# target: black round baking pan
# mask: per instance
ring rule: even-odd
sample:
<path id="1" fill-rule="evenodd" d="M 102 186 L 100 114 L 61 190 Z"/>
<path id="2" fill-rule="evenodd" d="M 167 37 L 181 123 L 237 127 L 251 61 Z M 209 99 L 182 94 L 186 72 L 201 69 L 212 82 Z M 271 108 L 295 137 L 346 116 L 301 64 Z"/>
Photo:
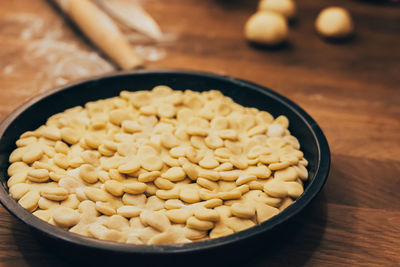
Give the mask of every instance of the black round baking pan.
<path id="1" fill-rule="evenodd" d="M 249 82 L 235 78 L 208 73 L 174 70 L 144 70 L 134 72 L 113 74 L 94 78 L 57 88 L 43 93 L 26 102 L 10 114 L 0 125 L 0 174 L 1 178 L 0 195 L 0 201 L 7 210 L 27 225 L 51 240 L 56 240 L 65 245 L 102 252 L 112 252 L 122 254 L 149 255 L 175 255 L 183 253 L 204 251 L 223 247 L 233 243 L 240 246 L 240 242 L 265 233 L 271 233 L 302 210 L 314 199 L 325 183 L 328 175 L 330 164 L 330 152 L 326 138 L 317 123 L 301 108 L 290 100 L 271 90 Z M 253 107 L 270 112 L 274 116 L 283 115 L 287 116 L 290 122 L 290 132 L 298 138 L 305 156 L 308 161 L 309 178 L 303 194 L 289 207 L 276 216 L 265 222 L 243 231 L 221 238 L 185 244 L 161 245 L 131 245 L 99 240 L 71 233 L 49 224 L 37 218 L 23 208 L 13 199 L 8 194 L 7 179 L 8 156 L 15 147 L 15 142 L 23 132 L 34 129 L 45 123 L 48 117 L 71 107 L 84 104 L 89 101 L 116 96 L 123 90 L 133 91 L 140 90 L 149 90 L 160 84 L 167 85 L 177 90 L 189 89 L 197 91 L 216 89 L 243 106 Z"/>

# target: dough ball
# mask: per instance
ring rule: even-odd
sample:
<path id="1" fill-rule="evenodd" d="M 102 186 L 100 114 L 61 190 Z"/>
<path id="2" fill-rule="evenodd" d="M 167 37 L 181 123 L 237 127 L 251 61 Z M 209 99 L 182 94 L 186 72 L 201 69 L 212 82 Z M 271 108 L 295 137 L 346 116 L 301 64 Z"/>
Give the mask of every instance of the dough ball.
<path id="1" fill-rule="evenodd" d="M 316 19 L 315 26 L 318 33 L 325 37 L 332 38 L 342 38 L 350 36 L 353 32 L 354 28 L 351 16 L 349 12 L 345 9 L 341 7 L 328 7 L 321 11 Z"/>
<path id="2" fill-rule="evenodd" d="M 259 3 L 259 10 L 262 11 L 273 11 L 281 14 L 287 18 L 288 19 L 289 19 L 293 18 L 296 14 L 296 5 L 294 1 L 292 0 L 261 0 Z"/>
<path id="3" fill-rule="evenodd" d="M 259 11 L 251 16 L 246 23 L 245 28 L 245 35 L 248 40 L 255 43 L 273 46 L 281 43 L 287 40 L 289 32 L 287 22 L 284 16 L 278 13 L 269 11 Z"/>

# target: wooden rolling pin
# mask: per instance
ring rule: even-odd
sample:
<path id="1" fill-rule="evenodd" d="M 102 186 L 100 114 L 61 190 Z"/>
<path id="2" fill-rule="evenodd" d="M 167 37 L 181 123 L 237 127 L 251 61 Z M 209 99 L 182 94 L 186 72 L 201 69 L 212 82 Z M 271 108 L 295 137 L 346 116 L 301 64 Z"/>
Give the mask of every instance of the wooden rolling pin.
<path id="1" fill-rule="evenodd" d="M 137 55 L 111 18 L 106 15 L 99 7 L 89 0 L 53 0 L 74 22 L 90 40 L 110 58 L 122 69 L 125 70 L 136 68 L 141 66 L 143 62 Z"/>

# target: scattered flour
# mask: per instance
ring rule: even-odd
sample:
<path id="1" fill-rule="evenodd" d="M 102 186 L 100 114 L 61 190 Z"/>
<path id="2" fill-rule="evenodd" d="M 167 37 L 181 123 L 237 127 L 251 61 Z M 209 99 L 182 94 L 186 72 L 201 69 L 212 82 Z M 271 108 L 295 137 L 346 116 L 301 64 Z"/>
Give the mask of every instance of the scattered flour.
<path id="1" fill-rule="evenodd" d="M 24 81 L 24 86 L 34 86 L 37 91 L 43 91 L 55 86 L 64 84 L 72 80 L 113 71 L 115 67 L 95 52 L 86 47 L 78 45 L 71 41 L 66 40 L 62 21 L 46 21 L 42 18 L 36 15 L 28 13 L 19 13 L 17 14 L 10 14 L 3 18 L 7 23 L 7 25 L 11 25 L 16 34 L 21 41 L 21 45 L 18 52 L 19 56 L 12 58 L 13 62 L 7 62 L 3 70 L 3 74 L 10 75 L 16 75 L 27 68 L 31 69 L 36 73 L 34 77 L 29 83 Z"/>
<path id="2" fill-rule="evenodd" d="M 13 73 L 15 67 L 13 66 L 15 65 L 6 65 L 8 66 L 4 67 L 3 72 L 4 74 L 8 75 Z"/>
<path id="3" fill-rule="evenodd" d="M 161 49 L 149 46 L 145 46 L 137 45 L 136 47 L 135 45 L 135 50 L 138 56 L 148 61 L 157 61 L 165 57 L 166 52 L 164 51 L 166 50 L 161 50 Z"/>
<path id="4" fill-rule="evenodd" d="M 33 80 L 23 82 L 24 86 L 29 86 L 34 87 L 35 91 L 43 91 L 55 86 L 59 86 L 74 80 L 90 76 L 103 74 L 116 70 L 116 67 L 97 53 L 97 51 L 86 46 L 72 41 L 66 37 L 67 32 L 63 30 L 64 25 L 63 21 L 47 21 L 38 15 L 27 13 L 19 13 L 15 14 L 9 14 L 1 19 L 9 28 L 6 33 L 11 33 L 22 41 L 18 51 L 19 57 L 12 57 L 12 62 L 3 62 L 2 73 L 5 75 L 16 75 L 24 70 L 28 68 L 32 70 L 36 73 Z M 134 44 L 134 48 L 140 57 L 147 61 L 156 61 L 164 58 L 166 53 L 163 49 L 154 47 L 154 43 L 147 43 L 130 41 Z"/>

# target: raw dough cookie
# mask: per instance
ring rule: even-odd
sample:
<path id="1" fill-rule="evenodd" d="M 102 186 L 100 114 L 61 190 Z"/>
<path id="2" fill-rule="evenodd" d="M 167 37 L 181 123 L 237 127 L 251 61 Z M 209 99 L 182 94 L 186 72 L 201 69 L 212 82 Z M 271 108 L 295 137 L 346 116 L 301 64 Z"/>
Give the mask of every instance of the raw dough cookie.
<path id="1" fill-rule="evenodd" d="M 218 91 L 195 92 L 190 90 L 175 91 L 166 86 L 156 86 L 153 90 L 132 92 L 123 91 L 116 97 L 89 102 L 84 105 L 71 108 L 50 117 L 45 124 L 33 131 L 26 132 L 16 141 L 17 148 L 11 153 L 8 184 L 10 195 L 24 208 L 40 219 L 71 232 L 99 239 L 134 244 L 160 244 L 183 243 L 225 236 L 246 229 L 269 219 L 294 202 L 303 192 L 303 182 L 308 178 L 307 163 L 301 151 L 299 141 L 289 132 L 289 119 L 282 115 L 275 118 L 267 112 L 241 106 Z"/>
<path id="2" fill-rule="evenodd" d="M 316 29 L 318 33 L 325 37 L 332 38 L 342 38 L 350 36 L 353 32 L 354 27 L 350 13 L 345 9 L 341 7 L 329 7 L 321 11 L 316 20 L 315 25 Z"/>
<path id="3" fill-rule="evenodd" d="M 284 16 L 278 13 L 273 12 L 269 11 L 259 11 L 251 16 L 248 20 L 245 26 L 245 36 L 249 41 L 261 44 L 268 45 L 276 45 L 281 43 L 287 40 L 289 32 L 287 22 Z"/>
<path id="4" fill-rule="evenodd" d="M 259 3 L 259 10 L 262 11 L 271 11 L 279 13 L 286 17 L 288 19 L 289 19 L 293 18 L 296 14 L 296 6 L 294 1 L 292 0 L 261 0 Z"/>

